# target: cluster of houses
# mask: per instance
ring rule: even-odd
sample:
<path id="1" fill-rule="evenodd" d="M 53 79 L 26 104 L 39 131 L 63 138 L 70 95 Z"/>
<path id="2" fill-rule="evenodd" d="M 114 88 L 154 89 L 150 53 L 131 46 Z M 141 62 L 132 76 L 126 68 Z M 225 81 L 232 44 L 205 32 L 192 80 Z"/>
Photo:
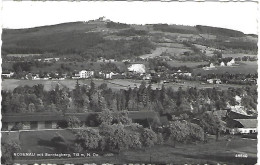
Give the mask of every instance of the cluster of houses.
<path id="1" fill-rule="evenodd" d="M 60 60 L 60 58 L 44 58 L 40 59 L 35 59 L 38 61 L 50 63 L 51 62 L 56 62 Z"/>
<path id="2" fill-rule="evenodd" d="M 233 58 L 231 61 L 227 62 L 227 63 L 226 65 L 223 61 L 218 65 L 221 67 L 225 67 L 226 66 L 230 67 L 235 65 L 235 61 Z M 215 65 L 212 63 L 209 64 L 211 65 L 203 67 L 204 70 L 213 70 L 217 69 Z"/>

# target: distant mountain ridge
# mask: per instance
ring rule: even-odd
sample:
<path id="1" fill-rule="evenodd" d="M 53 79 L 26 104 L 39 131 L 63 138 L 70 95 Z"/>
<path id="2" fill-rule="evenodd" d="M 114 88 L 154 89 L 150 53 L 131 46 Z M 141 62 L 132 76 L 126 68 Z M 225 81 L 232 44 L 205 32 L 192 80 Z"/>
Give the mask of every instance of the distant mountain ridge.
<path id="1" fill-rule="evenodd" d="M 2 55 L 21 53 L 21 54 L 32 53 L 42 53 L 49 52 L 57 54 L 75 54 L 90 58 L 106 56 L 112 58 L 138 56 L 149 53 L 157 47 L 151 39 L 151 38 L 155 37 L 155 33 L 161 32 L 162 33 L 175 33 L 191 35 L 208 34 L 218 36 L 224 36 L 225 38 L 232 37 L 245 37 L 247 35 L 239 31 L 229 29 L 205 26 L 198 25 L 196 26 L 171 25 L 165 24 L 160 24 L 138 25 L 113 22 L 104 18 L 100 19 L 83 22 L 73 22 L 23 29 L 3 29 L 2 36 Z M 259 36 L 252 35 L 248 35 L 255 38 Z"/>

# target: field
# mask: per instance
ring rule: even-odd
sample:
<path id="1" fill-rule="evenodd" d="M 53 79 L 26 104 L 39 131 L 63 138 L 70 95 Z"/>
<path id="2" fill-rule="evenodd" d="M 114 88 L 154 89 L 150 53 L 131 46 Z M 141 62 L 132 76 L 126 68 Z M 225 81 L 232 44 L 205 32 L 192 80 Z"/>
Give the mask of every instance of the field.
<path id="1" fill-rule="evenodd" d="M 167 61 L 167 65 L 168 63 L 171 67 L 175 67 L 186 66 L 191 68 L 195 68 L 200 65 L 206 65 L 209 63 L 207 62 L 184 62 L 172 60 L 173 61 Z"/>
<path id="2" fill-rule="evenodd" d="M 140 58 L 146 59 L 147 58 L 154 58 L 159 56 L 164 52 L 170 53 L 172 55 L 178 55 L 188 51 L 192 51 L 190 49 L 185 47 L 183 48 L 177 48 L 165 46 L 160 46 L 158 47 L 150 54 L 141 55 Z"/>
<path id="3" fill-rule="evenodd" d="M 205 46 L 196 44 L 192 44 L 194 45 L 202 51 L 203 51 L 207 52 L 205 54 L 208 56 L 213 56 L 213 53 L 215 49 L 213 48 L 212 48 Z"/>
<path id="4" fill-rule="evenodd" d="M 13 91 L 16 87 L 21 86 L 26 86 L 24 85 L 33 86 L 39 84 L 43 84 L 44 86 L 44 90 L 49 91 L 55 89 L 55 88 L 57 84 L 61 86 L 62 87 L 67 87 L 70 89 L 74 89 L 76 84 L 76 80 L 22 80 L 10 79 L 6 79 L 2 81 L 2 90 L 8 90 Z M 96 86 L 100 86 L 102 83 L 106 83 L 108 87 L 112 89 L 112 90 L 116 90 L 125 89 L 139 87 L 140 83 L 141 84 L 142 80 L 121 79 L 107 80 L 106 80 L 97 79 L 93 80 L 96 85 Z M 240 85 L 228 84 L 221 84 L 217 85 L 213 84 L 201 84 L 201 82 L 191 81 L 181 81 L 183 82 L 175 83 L 168 83 L 164 84 L 166 88 L 167 87 L 171 87 L 175 90 L 178 90 L 179 87 L 182 87 L 184 89 L 190 87 L 195 87 L 199 89 L 204 88 L 209 88 L 218 87 L 224 90 L 229 88 L 230 87 L 236 87 L 238 88 L 242 86 Z M 90 85 L 91 80 L 89 79 L 85 79 L 87 80 L 79 80 L 79 84 L 84 85 L 82 84 Z M 161 88 L 161 84 L 157 83 L 159 84 L 152 84 L 152 89 Z M 148 81 L 145 82 L 148 84 Z"/>
<path id="5" fill-rule="evenodd" d="M 235 58 L 240 57 L 241 58 L 245 56 L 256 57 L 257 57 L 257 55 L 251 54 L 238 53 L 234 54 L 227 54 L 229 53 L 225 54 L 226 53 L 222 54 L 223 59 L 225 57 L 230 57 Z"/>
<path id="6" fill-rule="evenodd" d="M 122 151 L 120 155 L 104 156 L 81 158 L 68 158 L 50 159 L 46 160 L 32 157 L 22 160 L 21 156 L 14 161 L 20 163 L 47 163 L 95 163 L 105 163 L 105 162 L 121 164 L 124 163 L 150 163 L 163 164 L 168 163 L 183 164 L 187 163 L 200 164 L 215 164 L 219 163 L 221 164 L 225 163 L 230 164 L 255 164 L 257 160 L 257 140 L 248 139 L 244 139 L 236 135 L 228 144 L 226 140 L 226 137 L 222 136 L 219 141 L 215 141 L 214 136 L 209 136 L 209 140 L 207 144 L 202 143 L 192 144 L 177 144 L 175 148 L 170 142 L 164 145 L 155 146 L 151 148 L 142 149 L 138 150 Z M 59 134 L 65 138 L 65 142 L 69 145 L 73 143 L 74 135 L 68 130 L 49 130 L 47 131 L 25 131 L 20 133 L 20 139 L 21 143 L 22 151 L 26 152 L 47 153 L 60 153 L 59 149 L 55 146 L 50 145 L 51 143 L 50 139 L 54 137 L 56 133 Z M 243 154 L 249 156 L 246 158 L 236 157 L 236 154 Z M 62 153 L 66 153 L 64 150 Z"/>
<path id="7" fill-rule="evenodd" d="M 200 73 L 201 75 L 212 74 L 212 73 L 219 74 L 223 74 L 227 72 L 231 74 L 252 74 L 257 73 L 258 66 L 257 61 L 253 61 L 255 62 L 241 62 L 240 61 L 239 66 L 225 67 L 215 67 L 218 69 L 212 70 L 204 70 L 200 68 L 199 69 L 195 69 L 194 68 L 193 73 L 196 74 Z"/>
<path id="8" fill-rule="evenodd" d="M 11 57 L 22 57 L 35 56 L 41 56 L 41 54 L 9 54 L 6 56 Z"/>

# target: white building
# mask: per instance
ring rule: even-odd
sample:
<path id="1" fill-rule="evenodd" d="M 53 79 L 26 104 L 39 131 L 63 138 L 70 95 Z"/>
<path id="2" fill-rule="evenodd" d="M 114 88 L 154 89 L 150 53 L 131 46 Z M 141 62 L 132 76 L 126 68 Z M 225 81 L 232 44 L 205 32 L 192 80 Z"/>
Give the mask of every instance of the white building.
<path id="1" fill-rule="evenodd" d="M 128 67 L 128 71 L 142 74 L 146 72 L 145 67 L 145 65 L 143 64 L 133 64 Z"/>
<path id="2" fill-rule="evenodd" d="M 94 71 L 91 71 L 83 70 L 79 72 L 79 78 L 88 78 L 94 76 Z"/>
<path id="3" fill-rule="evenodd" d="M 222 62 L 221 61 L 220 66 L 225 66 L 225 64 L 226 63 Z"/>
<path id="4" fill-rule="evenodd" d="M 2 76 L 8 78 L 12 77 L 14 74 L 14 72 L 2 72 Z"/>
<path id="5" fill-rule="evenodd" d="M 220 79 L 209 79 L 206 81 L 210 84 L 221 84 L 222 83 Z"/>
<path id="6" fill-rule="evenodd" d="M 257 119 L 233 119 L 232 127 L 233 125 L 234 129 L 231 131 L 234 131 L 234 133 L 249 134 L 255 133 L 258 132 L 257 129 Z"/>
<path id="7" fill-rule="evenodd" d="M 231 66 L 235 64 L 235 62 L 233 58 L 231 61 L 227 63 L 227 66 Z"/>
<path id="8" fill-rule="evenodd" d="M 211 70 L 216 69 L 216 68 L 213 63 L 212 64 L 211 62 L 209 67 L 205 66 L 207 67 L 203 67 L 204 70 Z"/>

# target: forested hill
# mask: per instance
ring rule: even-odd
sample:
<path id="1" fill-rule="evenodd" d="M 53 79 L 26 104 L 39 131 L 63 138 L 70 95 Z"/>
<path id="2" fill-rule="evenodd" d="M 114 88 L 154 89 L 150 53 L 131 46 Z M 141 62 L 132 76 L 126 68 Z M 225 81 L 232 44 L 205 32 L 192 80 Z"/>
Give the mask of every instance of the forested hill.
<path id="1" fill-rule="evenodd" d="M 86 59 L 91 59 L 99 57 L 121 59 L 125 59 L 151 53 L 157 46 L 155 39 L 159 34 L 159 38 L 169 34 L 186 34 L 191 36 L 185 36 L 195 39 L 199 37 L 203 34 L 212 35 L 216 37 L 222 36 L 222 38 L 226 39 L 230 37 L 241 39 L 242 42 L 237 45 L 244 45 L 243 43 L 249 39 L 246 37 L 250 37 L 249 41 L 255 45 L 249 49 L 256 49 L 256 42 L 251 42 L 253 37 L 253 41 L 257 40 L 257 36 L 245 35 L 244 33 L 232 30 L 226 29 L 203 26 L 193 26 L 171 25 L 164 24 L 150 25 L 130 25 L 100 19 L 86 22 L 78 22 L 66 23 L 55 25 L 38 27 L 26 29 L 3 29 L 2 38 L 3 42 L 2 47 L 2 54 L 4 58 L 8 54 L 37 54 L 52 53 L 58 55 L 76 54 L 81 56 Z M 173 37 L 170 42 L 177 43 L 182 42 Z"/>

